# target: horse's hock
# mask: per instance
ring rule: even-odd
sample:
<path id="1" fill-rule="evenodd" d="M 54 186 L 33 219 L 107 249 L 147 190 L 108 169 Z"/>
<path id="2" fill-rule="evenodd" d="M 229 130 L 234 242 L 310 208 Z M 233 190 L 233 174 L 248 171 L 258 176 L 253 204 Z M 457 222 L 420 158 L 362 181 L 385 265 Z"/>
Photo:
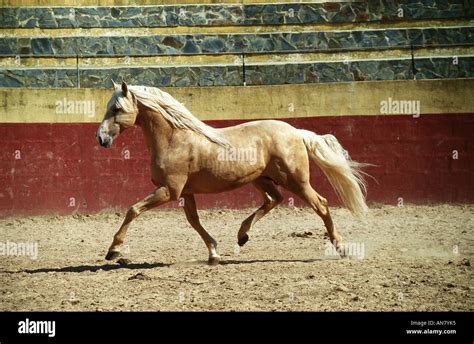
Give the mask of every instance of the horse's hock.
<path id="1" fill-rule="evenodd" d="M 164 88 L 189 108 L 193 114 L 214 126 L 222 127 L 258 118 L 277 118 L 319 134 L 334 133 L 355 160 L 376 165 L 366 169 L 377 181 L 369 180 L 368 202 L 392 204 L 446 202 L 469 203 L 474 201 L 473 115 L 474 58 L 472 17 L 474 9 L 467 1 L 436 2 L 421 0 L 409 3 L 405 1 L 278 3 L 274 1 L 212 4 L 205 0 L 154 5 L 149 1 L 101 1 L 101 7 L 82 6 L 51 0 L 43 1 L 40 7 L 29 1 L 21 8 L 13 1 L 7 0 L 0 9 L 0 119 L 1 164 L 0 215 L 93 213 L 108 208 L 124 209 L 153 190 L 149 168 L 149 159 L 139 129 L 130 130 L 120 137 L 111 150 L 100 150 L 95 139 L 95 130 L 110 97 L 111 79 Z M 259 195 L 249 187 L 230 193 L 197 197 L 199 207 L 252 207 L 260 203 Z M 334 205 L 338 204 L 337 198 L 317 168 L 312 164 L 312 185 Z M 299 200 L 284 192 L 283 205 L 300 205 Z"/>

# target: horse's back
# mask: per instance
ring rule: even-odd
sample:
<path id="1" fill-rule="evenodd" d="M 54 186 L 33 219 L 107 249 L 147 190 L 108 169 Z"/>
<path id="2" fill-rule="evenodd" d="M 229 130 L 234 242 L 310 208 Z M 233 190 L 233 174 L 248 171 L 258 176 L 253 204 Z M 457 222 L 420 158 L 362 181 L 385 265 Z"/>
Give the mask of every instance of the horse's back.
<path id="1" fill-rule="evenodd" d="M 262 119 L 264 120 L 257 120 L 246 122 L 233 126 L 218 129 L 224 132 L 231 131 L 237 129 L 245 129 L 249 128 L 264 129 L 262 130 L 269 129 L 273 130 L 276 128 L 287 130 L 297 130 L 293 126 L 283 121 L 279 120 L 267 119 L 269 120 Z"/>
<path id="2" fill-rule="evenodd" d="M 298 130 L 289 124 L 279 120 L 256 120 L 229 127 L 221 128 L 219 129 L 225 137 L 229 139 L 232 144 L 240 145 L 251 144 L 256 141 L 261 143 L 265 142 L 271 145 L 276 145 L 279 143 L 294 139 L 300 140 Z"/>

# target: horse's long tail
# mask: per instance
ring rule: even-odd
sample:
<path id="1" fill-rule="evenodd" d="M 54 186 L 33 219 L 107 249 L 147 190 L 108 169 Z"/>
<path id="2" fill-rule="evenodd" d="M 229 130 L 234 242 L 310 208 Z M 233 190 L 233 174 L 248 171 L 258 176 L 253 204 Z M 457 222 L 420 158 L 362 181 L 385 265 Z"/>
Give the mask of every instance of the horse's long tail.
<path id="1" fill-rule="evenodd" d="M 363 177 L 364 173 L 360 169 L 367 165 L 360 163 L 351 160 L 348 154 L 333 135 L 318 135 L 310 131 L 304 130 L 299 130 L 305 145 L 310 155 L 327 177 L 344 206 L 350 210 L 354 215 L 359 216 L 363 215 L 368 209 L 365 201 L 366 185 Z"/>

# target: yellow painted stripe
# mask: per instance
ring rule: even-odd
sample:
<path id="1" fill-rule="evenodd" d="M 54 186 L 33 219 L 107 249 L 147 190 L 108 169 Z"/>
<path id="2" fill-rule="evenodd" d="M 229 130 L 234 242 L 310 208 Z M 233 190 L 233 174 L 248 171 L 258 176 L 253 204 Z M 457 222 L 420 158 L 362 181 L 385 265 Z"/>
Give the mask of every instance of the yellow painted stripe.
<path id="1" fill-rule="evenodd" d="M 384 81 L 318 84 L 260 86 L 163 88 L 182 102 L 199 118 L 206 120 L 306 117 L 355 115 L 367 116 L 381 114 L 381 102 L 390 98 L 394 100 L 414 100 L 420 102 L 421 114 L 439 114 L 472 113 L 474 108 L 474 78 L 468 79 L 408 81 Z M 33 123 L 49 122 L 56 123 L 85 122 L 99 122 L 103 115 L 106 104 L 111 95 L 111 90 L 97 89 L 0 89 L 0 122 Z M 94 102 L 94 114 L 90 116 L 83 112 L 77 114 L 78 104 L 82 101 Z M 58 105 L 68 108 L 68 104 L 72 104 L 70 113 L 61 113 L 58 109 Z"/>
<path id="2" fill-rule="evenodd" d="M 242 59 L 240 55 L 171 55 L 167 56 L 139 57 L 103 57 L 79 58 L 79 68 L 99 68 L 104 67 L 125 68 L 146 66 L 153 67 L 207 66 L 216 65 L 242 65 Z M 245 56 L 245 65 L 262 64 L 295 63 L 307 63 L 324 61 L 329 62 L 388 59 L 411 58 L 411 52 L 403 49 L 392 49 L 394 50 L 357 51 L 305 53 L 255 54 Z M 0 68 L 38 68 L 67 67 L 76 68 L 77 58 L 27 57 L 18 58 L 12 57 L 0 57 Z M 426 48 L 416 49 L 416 58 L 431 57 L 474 56 L 474 46 L 467 47 Z"/>
<path id="3" fill-rule="evenodd" d="M 145 66 L 164 67 L 190 66 L 201 65 L 223 65 L 242 64 L 240 55 L 171 55 L 167 56 L 159 56 L 137 57 L 130 56 L 122 57 L 97 57 L 79 58 L 79 68 L 96 68 L 105 67 L 124 68 Z M 60 58 L 46 57 L 0 57 L 0 68 L 5 68 L 42 67 L 77 67 L 77 57 Z"/>

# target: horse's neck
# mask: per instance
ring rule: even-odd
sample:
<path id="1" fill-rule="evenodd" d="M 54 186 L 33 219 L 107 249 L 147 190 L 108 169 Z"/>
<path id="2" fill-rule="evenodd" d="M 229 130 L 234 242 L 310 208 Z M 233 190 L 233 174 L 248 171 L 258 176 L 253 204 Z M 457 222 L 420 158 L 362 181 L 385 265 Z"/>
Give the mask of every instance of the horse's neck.
<path id="1" fill-rule="evenodd" d="M 173 127 L 166 121 L 162 115 L 152 110 L 146 109 L 141 109 L 139 116 L 138 123 L 142 129 L 147 147 L 152 157 L 161 156 L 168 146 L 172 136 Z"/>

